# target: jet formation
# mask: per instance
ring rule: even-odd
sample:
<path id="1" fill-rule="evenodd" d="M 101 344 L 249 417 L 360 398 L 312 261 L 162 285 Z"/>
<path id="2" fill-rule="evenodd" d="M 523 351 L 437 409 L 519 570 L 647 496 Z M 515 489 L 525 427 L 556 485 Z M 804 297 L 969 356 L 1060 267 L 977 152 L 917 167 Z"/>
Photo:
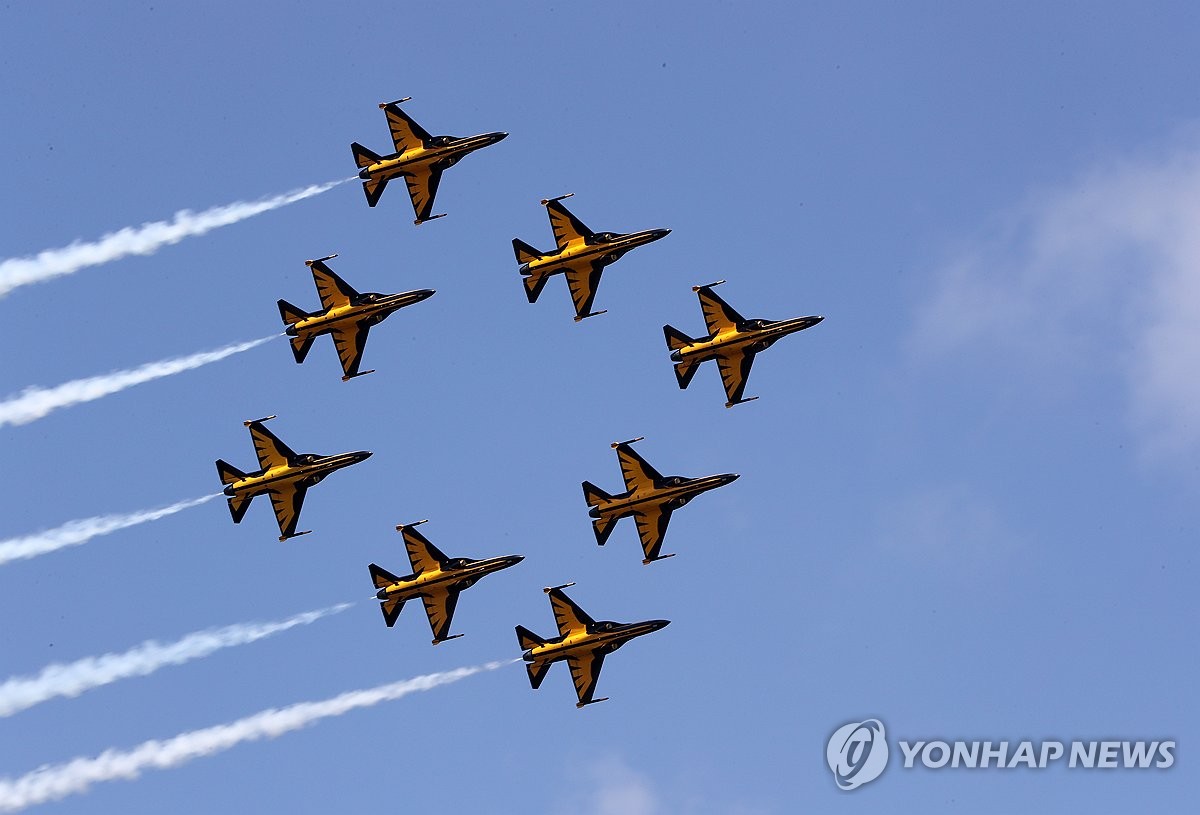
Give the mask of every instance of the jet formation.
<path id="1" fill-rule="evenodd" d="M 387 627 L 393 627 L 406 601 L 419 597 L 423 602 L 433 636 L 433 645 L 463 636 L 460 634 L 450 635 L 449 631 L 459 594 L 487 575 L 515 565 L 523 560 L 523 556 L 513 555 L 477 560 L 466 558 L 449 558 L 415 528 L 426 520 L 395 527 L 403 536 L 413 572 L 403 577 L 392 574 L 373 563 L 369 564 L 369 571 L 377 591 L 376 598 L 381 601 L 381 610 Z"/>
<path id="2" fill-rule="evenodd" d="M 315 454 L 297 454 L 265 427 L 264 422 L 277 417 L 269 416 L 261 419 L 244 422 L 250 433 L 260 465 L 259 470 L 247 474 L 218 458 L 216 465 L 234 523 L 240 523 L 254 497 L 263 494 L 269 494 L 280 531 L 280 541 L 310 533 L 295 531 L 307 490 L 335 471 L 366 460 L 373 454 L 367 450 L 326 456 Z"/>
<path id="3" fill-rule="evenodd" d="M 632 448 L 631 444 L 644 439 L 640 437 L 629 441 L 613 443 L 627 490 L 619 495 L 610 495 L 587 480 L 582 485 L 598 545 L 604 546 L 618 519 L 633 516 L 645 556 L 644 565 L 673 556 L 660 553 L 671 514 L 701 493 L 727 485 L 739 478 L 738 474 L 724 474 L 695 478 L 676 476 L 664 477 Z"/>
<path id="4" fill-rule="evenodd" d="M 660 630 L 669 624 L 670 620 L 653 620 L 631 623 L 619 623 L 611 621 L 595 621 L 562 591 L 575 583 L 568 584 L 544 589 L 549 597 L 560 636 L 550 639 L 544 639 L 523 626 L 516 626 L 516 632 L 531 685 L 535 690 L 539 687 L 551 665 L 558 661 L 567 661 L 578 698 L 577 708 L 607 700 L 607 696 L 596 700 L 594 694 L 605 656 L 618 649 L 631 639 Z"/>
<path id="5" fill-rule="evenodd" d="M 725 280 L 692 288 L 698 295 L 708 332 L 707 336 L 695 340 L 669 325 L 664 325 L 663 329 L 680 389 L 686 389 L 701 362 L 710 359 L 716 360 L 727 397 L 726 407 L 755 400 L 759 397 L 743 398 L 746 383 L 756 354 L 768 348 L 782 337 L 814 326 L 824 320 L 823 316 L 809 316 L 777 321 L 758 319 L 747 320 L 711 290 Z"/>
<path id="6" fill-rule="evenodd" d="M 422 289 L 395 294 L 359 293 L 331 270 L 325 262 L 338 256 L 334 255 L 304 262 L 311 269 L 322 307 L 320 311 L 306 312 L 282 299 L 277 302 L 297 364 L 304 361 L 316 337 L 330 333 L 343 369 L 342 381 L 375 372 L 359 370 L 369 330 L 399 309 L 423 301 L 436 293 L 432 289 Z"/>
<path id="7" fill-rule="evenodd" d="M 513 238 L 513 247 L 529 302 L 536 302 L 547 281 L 555 274 L 564 273 L 576 311 L 575 322 L 607 312 L 591 310 L 603 270 L 632 249 L 658 240 L 669 234 L 670 229 L 656 229 L 625 234 L 610 232 L 594 233 L 560 203 L 573 192 L 556 198 L 542 199 L 541 204 L 546 206 L 557 247 L 555 251 L 543 253 L 517 238 Z"/>
<path id="8" fill-rule="evenodd" d="M 389 180 L 404 177 L 413 206 L 417 225 L 446 215 L 430 215 L 443 172 L 471 152 L 494 144 L 507 137 L 507 133 L 495 132 L 462 138 L 451 136 L 432 136 L 398 106 L 412 98 L 406 98 L 378 105 L 385 113 L 396 152 L 382 156 L 354 141 L 352 149 L 369 207 L 375 207 Z"/>

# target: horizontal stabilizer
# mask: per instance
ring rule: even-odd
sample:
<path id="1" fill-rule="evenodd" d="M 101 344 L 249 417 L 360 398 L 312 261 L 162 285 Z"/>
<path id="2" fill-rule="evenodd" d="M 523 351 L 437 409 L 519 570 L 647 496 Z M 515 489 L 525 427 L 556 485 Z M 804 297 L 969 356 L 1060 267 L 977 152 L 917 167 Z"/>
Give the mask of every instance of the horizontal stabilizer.
<path id="1" fill-rule="evenodd" d="M 368 565 L 374 587 L 380 589 L 391 585 L 400 582 L 400 578 L 397 576 L 373 563 Z"/>
<path id="2" fill-rule="evenodd" d="M 541 258 L 545 255 L 533 247 L 517 238 L 514 238 L 512 242 L 516 259 L 519 264 L 524 264 Z"/>
<path id="3" fill-rule="evenodd" d="M 299 322 L 304 319 L 313 316 L 282 299 L 278 300 L 278 306 L 282 320 L 285 325 L 292 325 Z"/>
<path id="4" fill-rule="evenodd" d="M 606 542 L 619 518 L 614 516 L 607 517 L 596 519 L 592 521 L 593 529 L 597 540 L 597 544 L 603 546 Z"/>
<path id="5" fill-rule="evenodd" d="M 526 666 L 531 686 L 534 690 L 538 689 L 552 663 L 548 661 L 529 663 Z"/>
<path id="6" fill-rule="evenodd" d="M 674 369 L 680 389 L 686 389 L 699 367 L 699 361 L 694 358 L 674 364 Z"/>
<path id="7" fill-rule="evenodd" d="M 695 343 L 696 341 L 669 325 L 664 325 L 663 329 L 667 345 L 670 350 L 679 350 Z"/>
<path id="8" fill-rule="evenodd" d="M 220 479 L 224 485 L 229 485 L 246 478 L 246 474 L 223 460 L 219 459 L 215 463 Z"/>
<path id="9" fill-rule="evenodd" d="M 297 363 L 303 362 L 312 346 L 315 339 L 315 335 L 310 334 L 306 336 L 290 337 L 290 345 Z"/>
<path id="10" fill-rule="evenodd" d="M 405 603 L 404 599 L 390 599 L 381 603 L 381 610 L 387 627 L 393 627 L 397 620 Z"/>
<path id="11" fill-rule="evenodd" d="M 351 147 L 357 166 L 363 168 L 379 162 L 381 160 L 381 156 L 358 143 L 354 142 Z"/>
<path id="12" fill-rule="evenodd" d="M 535 303 L 546 284 L 549 279 L 549 275 L 541 274 L 535 274 L 522 278 L 526 291 L 529 303 Z"/>
<path id="13" fill-rule="evenodd" d="M 370 179 L 363 182 L 363 187 L 369 207 L 375 207 L 387 183 L 386 179 Z"/>
<path id="14" fill-rule="evenodd" d="M 612 500 L 612 496 L 588 481 L 583 481 L 582 486 L 585 499 L 588 506 L 596 506 L 603 502 Z"/>
<path id="15" fill-rule="evenodd" d="M 545 644 L 546 640 L 542 638 L 523 626 L 517 625 L 515 628 L 520 646 L 524 651 Z"/>
<path id="16" fill-rule="evenodd" d="M 253 495 L 239 495 L 228 498 L 228 503 L 232 518 L 235 523 L 240 523 L 246 512 L 252 500 Z"/>

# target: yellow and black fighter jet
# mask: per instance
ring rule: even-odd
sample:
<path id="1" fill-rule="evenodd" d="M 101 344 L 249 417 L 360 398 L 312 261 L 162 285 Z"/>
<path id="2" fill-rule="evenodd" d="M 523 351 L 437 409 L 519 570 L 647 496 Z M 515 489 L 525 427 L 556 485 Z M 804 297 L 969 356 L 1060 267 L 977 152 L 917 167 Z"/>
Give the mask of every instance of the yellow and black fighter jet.
<path id="1" fill-rule="evenodd" d="M 393 627 L 406 601 L 419 597 L 423 602 L 432 632 L 434 645 L 463 635 L 448 635 L 459 594 L 486 575 L 515 565 L 523 560 L 523 556 L 513 555 L 480 560 L 465 558 L 448 558 L 414 527 L 427 521 L 423 520 L 395 527 L 402 533 L 413 571 L 411 575 L 397 576 L 372 563 L 369 567 L 386 625 Z"/>
<path id="2" fill-rule="evenodd" d="M 645 555 L 644 564 L 674 556 L 659 554 L 672 512 L 702 493 L 731 483 L 739 478 L 738 474 L 722 474 L 696 478 L 676 476 L 663 477 L 630 446 L 640 438 L 614 443 L 627 491 L 618 495 L 610 495 L 586 480 L 582 486 L 598 544 L 604 546 L 618 519 L 633 515 Z"/>
<path id="3" fill-rule="evenodd" d="M 360 462 L 370 457 L 372 452 L 362 451 L 326 456 L 315 454 L 296 454 L 262 424 L 276 416 L 269 416 L 257 420 L 244 422 L 250 431 L 260 466 L 258 471 L 245 473 L 218 458 L 216 465 L 234 522 L 240 523 L 254 497 L 264 493 L 270 496 L 280 531 L 280 541 L 310 533 L 295 531 L 306 491 L 334 471 Z"/>
<path id="4" fill-rule="evenodd" d="M 561 590 L 575 584 L 569 583 L 561 586 L 543 589 L 549 596 L 560 636 L 552 639 L 544 639 L 520 625 L 515 627 L 532 688 L 538 688 L 550 666 L 556 661 L 567 660 L 578 697 L 577 709 L 589 704 L 607 701 L 607 696 L 596 700 L 593 696 L 605 655 L 614 651 L 633 638 L 662 629 L 669 624 L 669 620 L 653 620 L 625 624 L 609 621 L 595 621 Z"/>
<path id="5" fill-rule="evenodd" d="M 416 217 L 415 224 L 442 217 L 446 214 L 430 215 L 442 173 L 470 152 L 489 146 L 504 139 L 508 134 L 501 131 L 462 138 L 450 136 L 432 136 L 397 106 L 411 99 L 407 97 L 393 102 L 378 105 L 384 110 L 395 146 L 396 153 L 381 156 L 355 142 L 351 147 L 362 179 L 368 205 L 374 208 L 388 182 L 396 177 L 403 177 L 407 185 Z"/>
<path id="6" fill-rule="evenodd" d="M 594 233 L 561 204 L 561 200 L 574 195 L 570 194 L 540 201 L 547 208 L 557 247 L 555 252 L 543 253 L 517 238 L 512 239 L 514 250 L 529 302 L 535 303 L 550 276 L 560 273 L 565 275 L 576 311 L 575 321 L 605 313 L 591 310 L 603 269 L 632 249 L 665 237 L 671 230 L 660 229 L 624 234 L 610 232 Z"/>
<path id="7" fill-rule="evenodd" d="M 727 397 L 726 407 L 755 400 L 759 397 L 742 398 L 755 355 L 786 335 L 812 327 L 824 320 L 823 316 L 809 316 L 777 321 L 761 319 L 746 320 L 711 289 L 725 280 L 706 285 L 692 287 L 698 296 L 709 334 L 705 338 L 693 339 L 669 325 L 664 325 L 664 333 L 680 388 L 686 390 L 701 361 L 716 359 Z"/>
<path id="8" fill-rule="evenodd" d="M 405 306 L 423 301 L 434 294 L 435 290 L 425 289 L 393 294 L 359 293 L 331 270 L 325 262 L 338 256 L 334 254 L 315 260 L 304 261 L 311 269 L 323 310 L 308 313 L 280 298 L 278 306 L 297 363 L 303 362 L 315 338 L 323 334 L 331 335 L 344 372 L 343 381 L 375 371 L 358 371 L 370 328 Z"/>

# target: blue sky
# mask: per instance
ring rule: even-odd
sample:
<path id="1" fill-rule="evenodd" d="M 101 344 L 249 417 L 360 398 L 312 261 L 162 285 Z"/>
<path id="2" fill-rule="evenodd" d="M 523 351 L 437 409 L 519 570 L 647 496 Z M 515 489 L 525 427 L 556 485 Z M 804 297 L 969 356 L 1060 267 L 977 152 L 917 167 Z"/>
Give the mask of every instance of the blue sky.
<path id="1" fill-rule="evenodd" d="M 4 676 L 207 628 L 358 601 L 349 611 L 244 647 L 31 709 L 0 722 L 0 776 L 396 679 L 519 655 L 511 626 L 553 629 L 542 586 L 576 580 L 573 596 L 597 618 L 674 620 L 608 660 L 599 690 L 612 701 L 577 712 L 565 668 L 556 667 L 536 694 L 515 666 L 42 807 L 47 812 L 282 810 L 322 812 L 390 806 L 495 812 L 746 813 L 1056 809 L 1110 811 L 1194 801 L 1189 743 L 1199 734 L 1192 635 L 1200 414 L 1200 276 L 1200 135 L 1194 46 L 1200 15 L 1191 4 L 870 4 L 413 6 L 220 4 L 10 7 L 0 12 L 4 226 L 0 257 L 24 256 L 155 219 L 352 176 L 351 140 L 382 151 L 389 139 L 377 102 L 412 95 L 405 109 L 434 134 L 511 133 L 446 173 L 435 210 L 450 216 L 418 228 L 400 187 L 369 210 L 356 183 L 179 244 L 13 292 L 0 300 L 0 381 L 6 394 L 265 336 L 280 329 L 274 300 L 317 306 L 305 259 L 340 252 L 333 268 L 361 290 L 437 289 L 438 295 L 374 328 L 364 362 L 379 373 L 343 384 L 328 340 L 297 367 L 283 341 L 0 432 L 5 470 L 2 537 L 22 535 L 76 518 L 151 508 L 217 491 L 213 459 L 254 462 L 242 420 L 278 413 L 273 429 L 298 451 L 374 450 L 374 457 L 312 490 L 301 523 L 315 533 L 281 545 L 265 504 L 235 527 L 219 501 L 0 570 Z M 852 795 L 837 790 L 824 763 L 825 738 L 844 722 L 872 717 L 911 738 L 1177 738 L 1177 767 L 1164 772 L 890 772 Z M 690 285 L 726 278 L 720 293 L 749 318 L 825 314 L 822 323 L 759 357 L 747 391 L 761 400 L 729 411 L 711 365 L 679 392 L 661 339 L 664 322 L 695 335 L 703 323 Z M 407 561 L 394 524 L 425 518 L 427 536 L 451 555 L 527 557 L 464 594 L 454 621 L 466 637 L 433 649 L 418 607 L 388 631 L 369 596 L 368 561 L 399 571 Z M 689 475 L 737 471 L 743 478 L 676 513 L 665 546 L 679 557 L 644 568 L 629 520 L 595 547 L 578 482 L 615 490 L 621 477 L 608 442 L 633 437 L 660 471 Z M 540 198 L 572 192 L 571 209 L 594 230 L 673 229 L 608 270 L 595 303 L 609 314 L 574 325 L 564 283 L 554 279 L 535 306 L 527 305 L 508 242 L 552 243 Z"/>

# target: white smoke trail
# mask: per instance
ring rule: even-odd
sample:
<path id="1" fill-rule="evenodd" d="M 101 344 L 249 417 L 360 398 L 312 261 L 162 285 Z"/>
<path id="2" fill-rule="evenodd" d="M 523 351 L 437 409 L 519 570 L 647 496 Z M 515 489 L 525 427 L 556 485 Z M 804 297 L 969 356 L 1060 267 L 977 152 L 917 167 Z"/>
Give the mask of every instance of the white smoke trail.
<path id="1" fill-rule="evenodd" d="M 24 536 L 0 540 L 0 566 L 16 560 L 31 558 L 66 547 L 84 544 L 95 537 L 165 517 L 220 497 L 223 493 L 216 493 L 199 498 L 182 501 L 161 508 L 130 513 L 99 516 L 71 521 L 59 527 Z"/>
<path id="2" fill-rule="evenodd" d="M 150 740 L 130 750 L 111 749 L 95 757 L 81 757 L 63 764 L 41 768 L 14 779 L 0 779 L 0 812 L 10 812 L 87 791 L 92 784 L 119 779 L 137 779 L 145 769 L 165 769 L 226 750 L 244 742 L 274 738 L 320 720 L 454 682 L 483 671 L 494 670 L 520 660 L 509 660 L 425 675 L 369 689 L 349 692 L 324 701 L 306 702 L 279 709 L 269 709 L 231 723 L 183 733 L 167 740 Z"/>
<path id="3" fill-rule="evenodd" d="M 354 179 L 350 178 L 312 186 L 252 202 L 238 202 L 198 212 L 180 210 L 171 221 L 148 222 L 138 227 L 128 227 L 105 235 L 95 242 L 75 242 L 66 247 L 46 250 L 32 256 L 13 258 L 0 261 L 0 298 L 17 287 L 73 273 L 80 269 L 105 263 L 130 255 L 150 255 L 164 246 L 176 243 L 187 237 L 202 235 L 212 230 L 319 194 Z"/>
<path id="4" fill-rule="evenodd" d="M 32 386 L 0 403 L 0 428 L 6 424 L 21 425 L 40 419 L 57 409 L 97 399 L 136 385 L 206 365 L 259 346 L 282 334 L 230 345 L 214 350 L 145 364 L 137 368 L 121 370 L 102 375 L 75 380 L 50 388 Z"/>
<path id="5" fill-rule="evenodd" d="M 164 644 L 151 640 L 124 652 L 85 658 L 69 664 L 51 664 L 35 676 L 9 678 L 0 684 L 0 717 L 6 717 L 56 697 L 75 697 L 89 690 L 127 678 L 148 675 L 163 667 L 180 664 L 207 656 L 220 649 L 251 643 L 301 625 L 306 625 L 349 608 L 351 604 L 345 603 L 323 609 L 302 613 L 281 621 L 238 624 L 191 633 L 174 642 Z"/>

